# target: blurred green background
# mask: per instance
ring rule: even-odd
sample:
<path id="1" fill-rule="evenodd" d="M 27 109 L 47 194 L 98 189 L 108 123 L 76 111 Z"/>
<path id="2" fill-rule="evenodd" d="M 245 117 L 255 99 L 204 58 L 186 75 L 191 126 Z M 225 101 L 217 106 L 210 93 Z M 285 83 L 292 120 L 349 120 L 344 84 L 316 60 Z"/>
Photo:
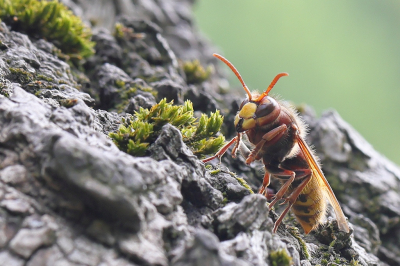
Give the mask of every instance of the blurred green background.
<path id="1" fill-rule="evenodd" d="M 196 19 L 202 32 L 215 44 L 219 47 L 219 51 L 236 66 L 250 89 L 265 90 L 275 75 L 280 72 L 288 72 L 291 76 L 282 78 L 272 91 L 297 104 L 306 103 L 312 106 L 319 115 L 328 108 L 335 108 L 342 117 L 361 133 L 378 151 L 399 165 L 400 159 L 400 1 L 396 0 L 379 1 L 356 0 L 350 1 L 290 1 L 284 0 L 278 1 L 258 0 L 246 1 L 224 0 L 197 0 L 195 6 Z M 239 88 L 240 84 L 232 74 L 231 79 L 231 86 Z"/>

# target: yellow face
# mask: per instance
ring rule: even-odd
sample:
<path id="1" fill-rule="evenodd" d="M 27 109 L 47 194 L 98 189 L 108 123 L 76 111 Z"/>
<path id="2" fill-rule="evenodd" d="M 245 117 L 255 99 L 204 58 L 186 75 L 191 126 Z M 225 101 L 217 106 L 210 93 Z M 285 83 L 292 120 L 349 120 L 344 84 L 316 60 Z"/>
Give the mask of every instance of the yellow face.
<path id="1" fill-rule="evenodd" d="M 240 132 L 248 130 L 253 128 L 256 126 L 255 113 L 257 109 L 257 105 L 256 104 L 252 102 L 248 102 L 242 107 L 236 116 L 235 119 L 234 123 L 237 131 Z"/>

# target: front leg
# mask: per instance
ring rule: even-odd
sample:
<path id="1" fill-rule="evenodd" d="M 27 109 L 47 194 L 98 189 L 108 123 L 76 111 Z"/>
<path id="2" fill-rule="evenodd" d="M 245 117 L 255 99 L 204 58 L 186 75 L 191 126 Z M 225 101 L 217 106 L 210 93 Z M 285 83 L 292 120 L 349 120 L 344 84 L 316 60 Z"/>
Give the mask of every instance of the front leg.
<path id="1" fill-rule="evenodd" d="M 238 133 L 236 137 L 235 136 L 236 140 L 236 143 L 233 149 L 232 150 L 232 154 L 231 152 L 232 158 L 236 158 L 237 150 L 242 145 L 244 144 L 241 141 L 241 133 Z"/>
<path id="2" fill-rule="evenodd" d="M 233 139 L 223 146 L 215 155 L 210 157 L 203 160 L 201 161 L 204 163 L 208 162 L 216 158 L 220 159 L 226 152 L 231 145 L 236 142 L 240 142 L 237 140 L 239 139 L 240 141 L 240 136 L 238 133 L 238 136 L 233 138 Z M 235 147 L 234 148 L 233 152 L 236 152 L 238 145 L 238 143 L 236 143 Z"/>

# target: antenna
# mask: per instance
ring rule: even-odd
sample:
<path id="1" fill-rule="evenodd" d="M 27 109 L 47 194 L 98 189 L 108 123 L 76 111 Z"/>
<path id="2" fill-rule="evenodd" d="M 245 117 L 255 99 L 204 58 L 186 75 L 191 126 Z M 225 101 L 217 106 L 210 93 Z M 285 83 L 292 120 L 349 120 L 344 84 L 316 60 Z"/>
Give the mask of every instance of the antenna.
<path id="1" fill-rule="evenodd" d="M 246 85 L 243 80 L 241 76 L 237 70 L 233 65 L 232 63 L 227 60 L 227 59 L 222 56 L 218 54 L 214 53 L 213 56 L 216 57 L 225 63 L 234 73 L 241 83 L 244 89 L 248 95 L 248 97 L 250 101 L 252 100 L 252 96 L 251 93 Z M 275 82 L 276 84 L 276 81 Z"/>

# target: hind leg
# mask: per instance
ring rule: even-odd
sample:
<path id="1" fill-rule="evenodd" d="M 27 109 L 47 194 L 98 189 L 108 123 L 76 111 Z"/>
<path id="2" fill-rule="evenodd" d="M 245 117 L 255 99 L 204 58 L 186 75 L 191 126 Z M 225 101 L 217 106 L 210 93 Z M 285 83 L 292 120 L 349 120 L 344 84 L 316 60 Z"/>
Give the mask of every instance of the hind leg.
<path id="1" fill-rule="evenodd" d="M 307 185 L 311 178 L 311 175 L 308 176 L 308 177 L 304 179 L 300 185 L 295 189 L 293 191 L 285 200 L 283 204 L 288 203 L 288 204 L 275 223 L 273 231 L 275 233 L 277 230 L 283 219 L 287 213 L 293 205 L 303 189 Z"/>
<path id="2" fill-rule="evenodd" d="M 307 168 L 306 169 L 302 168 L 286 169 L 284 169 L 278 165 L 279 166 L 271 164 L 265 166 L 267 173 L 268 173 L 274 177 L 278 178 L 282 180 L 286 180 L 286 182 L 284 183 L 276 194 L 274 199 L 270 204 L 270 208 L 272 208 L 276 203 L 278 201 L 284 196 L 288 189 L 295 179 L 301 179 L 311 174 L 311 170 Z M 264 180 L 263 185 L 264 186 L 265 181 L 266 181 L 264 176 Z M 262 188 L 259 190 L 264 189 L 264 190 L 267 188 Z M 269 182 L 269 178 L 267 181 Z"/>

